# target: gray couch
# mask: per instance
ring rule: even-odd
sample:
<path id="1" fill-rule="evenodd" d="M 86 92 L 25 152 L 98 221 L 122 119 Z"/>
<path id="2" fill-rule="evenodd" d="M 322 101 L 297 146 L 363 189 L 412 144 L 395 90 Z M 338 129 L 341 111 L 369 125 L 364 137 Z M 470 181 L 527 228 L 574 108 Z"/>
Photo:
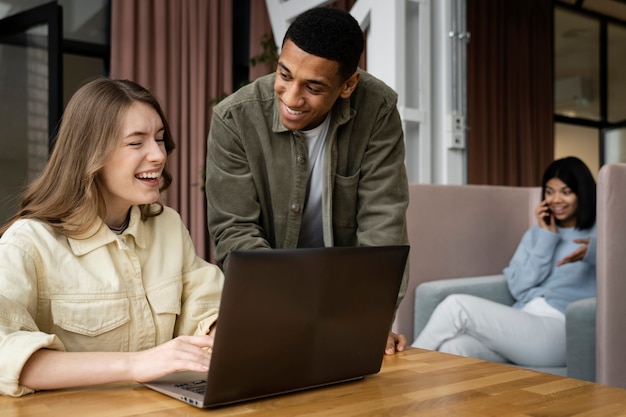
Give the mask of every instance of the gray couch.
<path id="1" fill-rule="evenodd" d="M 451 185 L 411 184 L 407 223 L 411 248 L 409 281 L 406 295 L 398 310 L 394 324 L 394 330 L 404 334 L 411 343 L 422 329 L 435 306 L 449 293 L 465 292 L 493 299 L 506 304 L 513 302 L 501 275 L 503 270 L 508 264 L 524 232 L 537 222 L 533 212 L 540 200 L 540 188 L 473 185 Z M 538 370 L 589 380 L 595 380 L 595 299 L 588 299 L 572 305 L 567 314 L 568 330 L 568 368 L 546 368 Z M 601 242 L 599 237 L 598 246 L 599 251 Z"/>
<path id="2" fill-rule="evenodd" d="M 415 289 L 420 283 L 456 277 L 480 276 L 501 274 L 504 268 L 509 262 L 524 232 L 536 221 L 532 212 L 539 202 L 540 187 L 510 187 L 500 186 L 409 184 L 410 199 L 407 214 L 407 228 L 411 249 L 409 257 L 410 269 L 408 286 L 405 297 L 397 311 L 394 330 L 402 333 L 412 342 L 416 336 L 414 332 L 414 305 Z"/>
<path id="3" fill-rule="evenodd" d="M 568 307 L 566 313 L 566 328 L 567 346 L 566 367 L 532 368 L 536 370 L 595 382 L 595 323 L 596 297 L 572 302 Z M 474 295 L 508 305 L 512 305 L 514 301 L 509 291 L 503 275 L 486 276 L 439 280 L 420 284 L 415 291 L 415 301 L 414 334 L 419 334 L 425 325 L 437 304 L 450 294 L 457 294 L 461 293 Z"/>
<path id="4" fill-rule="evenodd" d="M 626 387 L 626 308 L 626 164 L 607 164 L 602 167 L 598 175 L 598 196 L 597 231 L 598 235 L 597 258 L 597 333 L 596 338 L 597 346 L 596 355 L 597 359 L 596 368 L 597 382 L 622 388 Z"/>

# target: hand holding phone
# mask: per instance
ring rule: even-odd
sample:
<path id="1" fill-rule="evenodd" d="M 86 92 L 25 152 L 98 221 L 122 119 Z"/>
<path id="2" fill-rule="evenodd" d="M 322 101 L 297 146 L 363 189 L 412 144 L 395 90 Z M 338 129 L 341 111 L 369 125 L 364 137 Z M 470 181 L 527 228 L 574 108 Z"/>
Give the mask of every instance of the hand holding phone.
<path id="1" fill-rule="evenodd" d="M 549 208 L 548 210 L 547 208 L 546 213 L 543 218 L 544 222 L 548 225 L 552 224 L 551 223 L 551 220 L 552 214 Z"/>
<path id="2" fill-rule="evenodd" d="M 543 228 L 551 231 L 556 232 L 556 227 L 551 210 L 549 208 L 548 204 L 545 200 L 540 203 L 535 212 L 538 222 L 539 226 Z"/>

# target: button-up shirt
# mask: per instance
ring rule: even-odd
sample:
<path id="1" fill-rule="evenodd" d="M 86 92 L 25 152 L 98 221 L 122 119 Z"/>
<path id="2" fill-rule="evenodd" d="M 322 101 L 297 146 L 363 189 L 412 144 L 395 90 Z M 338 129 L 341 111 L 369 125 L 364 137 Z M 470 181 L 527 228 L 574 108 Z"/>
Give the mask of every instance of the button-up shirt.
<path id="1" fill-rule="evenodd" d="M 225 261 L 231 250 L 265 248 L 297 248 L 301 229 L 309 176 L 306 138 L 302 133 L 289 131 L 280 122 L 278 105 L 274 92 L 274 73 L 260 78 L 220 102 L 214 109 L 208 141 L 206 187 L 209 231 L 215 243 L 215 253 L 218 261 Z M 339 98 L 332 109 L 324 156 L 322 207 L 324 246 L 377 246 L 407 244 L 406 211 L 408 204 L 408 182 L 404 163 L 405 153 L 403 130 L 397 106 L 397 94 L 380 80 L 362 71 L 359 83 L 350 98 Z M 406 286 L 406 278 L 398 299 L 403 297 Z"/>

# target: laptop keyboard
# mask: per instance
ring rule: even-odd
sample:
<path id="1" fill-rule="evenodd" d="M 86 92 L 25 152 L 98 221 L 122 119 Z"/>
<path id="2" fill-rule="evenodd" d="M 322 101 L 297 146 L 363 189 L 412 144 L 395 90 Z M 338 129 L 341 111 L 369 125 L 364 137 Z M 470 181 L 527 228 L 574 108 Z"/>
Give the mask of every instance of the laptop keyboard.
<path id="1" fill-rule="evenodd" d="M 206 391 L 206 380 L 195 380 L 197 381 L 192 381 L 174 385 L 178 388 L 179 388 L 190 391 L 195 393 L 202 394 Z"/>

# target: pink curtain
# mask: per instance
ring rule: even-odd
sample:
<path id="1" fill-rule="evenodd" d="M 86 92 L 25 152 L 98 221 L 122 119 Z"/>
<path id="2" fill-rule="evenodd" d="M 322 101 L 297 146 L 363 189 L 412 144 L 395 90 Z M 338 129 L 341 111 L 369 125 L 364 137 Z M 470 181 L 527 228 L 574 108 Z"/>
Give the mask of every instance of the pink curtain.
<path id="1" fill-rule="evenodd" d="M 170 124 L 177 147 L 167 162 L 174 179 L 165 196 L 166 204 L 177 210 L 188 228 L 199 255 L 212 261 L 211 248 L 206 221 L 206 204 L 203 186 L 207 136 L 214 101 L 233 91 L 233 77 L 232 0 L 111 0 L 111 77 L 126 78 L 138 82 L 151 90 L 160 101 Z M 264 36 L 273 36 L 265 0 L 250 0 L 250 58 L 263 54 L 262 40 Z M 250 67 L 248 79 L 252 80 L 276 70 L 273 65 L 258 64 Z M 340 0 L 330 4 L 348 11 L 355 0 Z"/>
<path id="2" fill-rule="evenodd" d="M 170 124 L 177 147 L 167 162 L 174 180 L 166 195 L 166 204 L 176 209 L 189 229 L 199 255 L 207 259 L 211 258 L 206 220 L 206 205 L 203 187 L 206 144 L 211 114 L 211 100 L 232 91 L 232 1 L 226 0 L 111 0 L 111 76 L 115 78 L 125 78 L 133 80 L 150 89 L 159 99 Z"/>
<path id="3" fill-rule="evenodd" d="M 266 53 L 263 49 L 263 40 L 270 40 L 277 45 L 283 40 L 274 40 L 272 29 L 266 5 L 265 0 L 250 0 L 250 35 L 249 39 L 250 57 L 257 57 Z M 275 66 L 263 63 L 264 64 L 251 65 L 249 69 L 249 80 L 252 81 L 261 76 L 271 73 L 276 69 Z"/>

